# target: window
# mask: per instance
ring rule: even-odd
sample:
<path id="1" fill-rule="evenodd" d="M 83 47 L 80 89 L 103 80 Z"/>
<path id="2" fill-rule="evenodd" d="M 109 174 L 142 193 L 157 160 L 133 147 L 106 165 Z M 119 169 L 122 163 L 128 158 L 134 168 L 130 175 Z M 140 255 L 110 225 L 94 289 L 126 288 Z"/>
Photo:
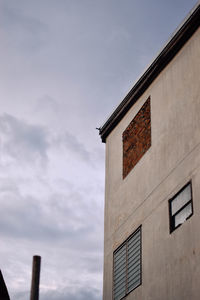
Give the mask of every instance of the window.
<path id="1" fill-rule="evenodd" d="M 113 282 L 113 296 L 114 300 L 119 300 L 126 296 L 130 292 L 141 284 L 141 226 L 114 252 L 114 259 Z"/>
<path id="2" fill-rule="evenodd" d="M 192 216 L 193 212 L 192 195 L 192 186 L 190 181 L 189 183 L 184 186 L 173 198 L 169 200 L 169 204 L 170 222 L 170 233 L 185 222 L 188 218 Z"/>

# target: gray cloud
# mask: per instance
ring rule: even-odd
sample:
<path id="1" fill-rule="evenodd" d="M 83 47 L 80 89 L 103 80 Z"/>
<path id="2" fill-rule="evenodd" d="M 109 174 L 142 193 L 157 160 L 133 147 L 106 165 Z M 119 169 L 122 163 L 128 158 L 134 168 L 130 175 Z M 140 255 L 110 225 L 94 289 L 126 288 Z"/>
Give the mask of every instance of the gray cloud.
<path id="1" fill-rule="evenodd" d="M 70 291 L 69 289 L 66 289 L 62 291 L 57 291 L 49 292 L 45 294 L 41 295 L 41 300 L 73 300 L 100 300 L 101 298 L 101 293 L 97 290 L 92 288 L 82 287 L 83 288 L 78 288 L 78 289 L 74 291 Z"/>
<path id="2" fill-rule="evenodd" d="M 51 113 L 56 113 L 59 109 L 59 103 L 52 97 L 51 96 L 46 94 L 47 95 L 44 95 L 38 99 L 35 105 L 35 109 L 33 110 L 37 113 L 41 113 L 40 112 L 44 113 L 45 111 L 45 114 L 50 112 Z"/>
<path id="3" fill-rule="evenodd" d="M 88 288 L 88 284 L 85 283 L 85 278 L 91 278 L 93 283 L 99 280 L 102 268 L 102 243 L 103 237 L 102 226 L 102 217 L 103 213 L 98 203 L 93 197 L 93 191 L 88 186 L 90 193 L 84 189 L 77 191 L 72 185 L 68 185 L 68 189 L 65 194 L 59 193 L 50 193 L 45 197 L 34 197 L 24 192 L 23 187 L 24 181 L 20 186 L 19 181 L 16 182 L 5 179 L 0 186 L 0 197 L 2 216 L 0 220 L 1 246 L 1 251 L 3 251 L 2 241 L 7 244 L 15 244 L 15 249 L 14 260 L 12 264 L 12 281 L 8 283 L 8 287 L 16 283 L 20 292 L 14 293 L 11 288 L 11 299 L 25 299 L 27 295 L 25 283 L 30 276 L 31 266 L 29 266 L 28 271 L 23 272 L 23 261 L 28 261 L 31 257 L 31 253 L 41 255 L 43 260 L 42 267 L 41 294 L 41 299 L 47 299 L 52 296 L 52 299 L 70 299 L 73 295 L 75 299 L 89 299 L 93 300 L 100 299 L 100 293 L 99 288 Z M 51 291 L 51 286 L 55 286 L 55 281 L 60 289 L 55 287 L 52 292 L 48 292 L 48 289 L 43 287 L 47 285 Z M 5 270 L 10 269 L 10 265 L 5 258 Z M 12 252 L 10 248 L 5 257 L 9 257 Z M 8 186 L 13 186 L 12 190 Z M 34 249 L 38 249 L 36 253 Z M 66 286 L 69 288 L 62 288 Z M 27 257 L 28 252 L 29 259 Z"/>
<path id="4" fill-rule="evenodd" d="M 43 300 L 92 300 L 100 300 L 102 297 L 100 291 L 91 287 L 81 287 L 73 291 L 68 288 L 69 289 L 61 289 L 45 292 L 41 291 L 40 294 L 40 299 Z M 28 292 L 20 292 L 15 294 L 12 300 L 27 300 L 30 296 L 30 292 L 26 291 Z"/>
<path id="5" fill-rule="evenodd" d="M 101 219 L 98 216 L 97 210 L 94 214 L 89 203 L 82 200 L 87 196 L 84 193 L 72 192 L 68 195 L 60 194 L 59 193 L 51 195 L 49 199 L 35 198 L 29 195 L 24 196 L 16 189 L 10 190 L 6 190 L 5 187 L 1 187 L 0 192 L 1 208 L 4 213 L 0 219 L 0 231 L 2 235 L 19 238 L 44 241 L 43 239 L 50 242 L 60 240 L 76 248 L 79 244 L 86 251 L 89 249 L 93 251 L 98 250 L 100 246 L 96 239 L 95 235 L 102 225 Z M 94 201 L 93 207 L 98 208 Z M 96 227 L 92 227 L 95 221 Z"/>
<path id="6" fill-rule="evenodd" d="M 101 268 L 102 247 L 103 235 L 102 229 L 103 227 L 103 214 L 102 207 L 97 200 L 93 198 L 93 189 L 88 187 L 88 190 L 80 189 L 77 191 L 75 187 L 68 185 L 68 189 L 64 193 L 51 191 L 44 196 L 33 196 L 24 192 L 23 185 L 27 185 L 25 181 L 20 187 L 19 182 L 10 181 L 8 180 L 1 181 L 0 190 L 0 198 L 2 215 L 0 219 L 0 232 L 3 239 L 8 238 L 12 240 L 25 241 L 32 243 L 50 247 L 54 253 L 55 250 L 58 254 L 64 250 L 72 265 L 67 268 L 76 270 L 77 266 L 90 274 L 94 273 L 98 273 Z M 70 263 L 66 262 L 67 266 Z"/>
<path id="7" fill-rule="evenodd" d="M 10 156 L 12 159 L 17 160 L 31 164 L 37 162 L 38 160 L 42 163 L 46 163 L 48 159 L 47 150 L 49 146 L 48 141 L 48 135 L 46 131 L 43 127 L 29 124 L 26 122 L 8 114 L 0 115 L 0 138 L 2 155 Z"/>
<path id="8" fill-rule="evenodd" d="M 11 300 L 15 300 L 13 299 L 20 300 L 26 300 L 30 298 L 30 291 L 22 291 L 24 292 L 19 292 L 14 294 L 12 298 L 11 297 L 10 295 Z"/>
<path id="9" fill-rule="evenodd" d="M 3 29 L 10 33 L 6 38 L 12 43 L 14 42 L 15 46 L 21 49 L 24 53 L 28 51 L 29 53 L 37 51 L 44 45 L 45 35 L 47 32 L 47 28 L 45 24 L 37 17 L 26 13 L 20 6 L 10 2 L 6 1 L 1 3 L 1 9 L 3 13 L 1 15 L 1 21 L 0 19 L 1 28 L 5 28 Z"/>
<path id="10" fill-rule="evenodd" d="M 71 153 L 72 155 L 74 154 L 80 158 L 78 159 L 80 159 L 88 163 L 91 161 L 91 155 L 89 151 L 87 151 L 84 144 L 80 142 L 76 136 L 72 134 L 67 131 L 66 131 L 61 135 L 57 135 L 52 141 L 54 146 L 58 147 L 59 146 L 65 149 Z"/>
<path id="11" fill-rule="evenodd" d="M 30 164 L 37 162 L 42 163 L 44 166 L 48 160 L 48 152 L 52 147 L 57 149 L 58 152 L 60 148 L 61 149 L 69 153 L 73 156 L 78 157 L 78 159 L 86 162 L 87 163 L 91 163 L 91 153 L 87 151 L 84 144 L 80 142 L 76 136 L 66 131 L 62 134 L 58 133 L 52 133 L 43 126 L 35 125 L 30 124 L 13 116 L 8 114 L 0 115 L 0 138 L 2 155 L 8 156 L 17 161 L 24 162 Z M 49 99 L 46 100 L 49 102 Z"/>

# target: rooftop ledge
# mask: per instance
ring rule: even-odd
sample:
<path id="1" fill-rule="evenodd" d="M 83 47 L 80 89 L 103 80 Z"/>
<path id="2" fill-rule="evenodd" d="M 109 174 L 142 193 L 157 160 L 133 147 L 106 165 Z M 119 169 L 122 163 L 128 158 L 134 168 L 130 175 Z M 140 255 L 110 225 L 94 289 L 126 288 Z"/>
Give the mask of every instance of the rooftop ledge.
<path id="1" fill-rule="evenodd" d="M 172 35 L 169 40 L 158 55 L 149 66 L 133 87 L 118 106 L 104 124 L 104 125 L 99 128 L 99 134 L 101 137 L 103 143 L 105 143 L 107 137 L 110 133 L 117 125 L 128 111 L 145 91 L 150 85 L 153 81 L 160 73 L 173 58 L 198 28 L 200 24 L 200 0 L 195 6 L 190 12 L 181 24 Z"/>

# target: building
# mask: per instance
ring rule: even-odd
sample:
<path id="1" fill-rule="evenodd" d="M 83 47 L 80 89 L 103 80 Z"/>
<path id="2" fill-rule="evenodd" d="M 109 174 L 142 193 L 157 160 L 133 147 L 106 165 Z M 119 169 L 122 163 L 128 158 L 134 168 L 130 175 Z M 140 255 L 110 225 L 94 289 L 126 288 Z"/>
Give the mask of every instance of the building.
<path id="1" fill-rule="evenodd" d="M 102 141 L 106 143 L 106 175 L 105 200 L 104 267 L 103 300 L 119 300 L 123 298 L 130 300 L 200 300 L 200 287 L 199 283 L 200 275 L 200 27 L 200 3 L 198 3 L 157 57 L 105 123 L 99 130 Z"/>
<path id="2" fill-rule="evenodd" d="M 6 285 L 1 271 L 0 269 L 0 299 L 3 300 L 10 300 L 10 299 Z"/>

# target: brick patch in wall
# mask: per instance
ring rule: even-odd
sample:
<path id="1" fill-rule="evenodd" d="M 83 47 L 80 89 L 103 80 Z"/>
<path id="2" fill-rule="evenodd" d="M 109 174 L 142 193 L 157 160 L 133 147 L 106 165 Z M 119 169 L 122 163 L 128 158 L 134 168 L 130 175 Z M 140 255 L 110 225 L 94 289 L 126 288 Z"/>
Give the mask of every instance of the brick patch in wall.
<path id="1" fill-rule="evenodd" d="M 128 126 L 123 133 L 123 175 L 124 179 L 151 146 L 151 121 L 150 100 L 150 96 Z"/>

